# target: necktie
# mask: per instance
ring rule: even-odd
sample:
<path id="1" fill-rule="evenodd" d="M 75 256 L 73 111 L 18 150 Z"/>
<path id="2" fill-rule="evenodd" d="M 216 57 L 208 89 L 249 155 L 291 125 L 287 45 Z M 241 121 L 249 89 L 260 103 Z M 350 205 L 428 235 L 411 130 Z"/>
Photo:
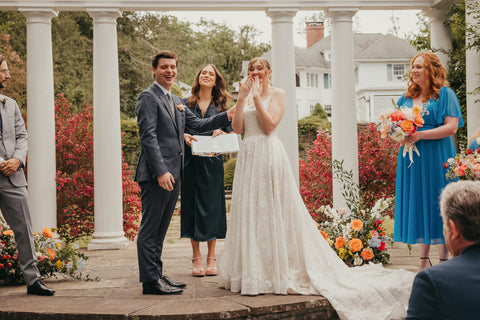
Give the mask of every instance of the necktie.
<path id="1" fill-rule="evenodd" d="M 172 114 L 172 115 L 175 120 L 175 113 L 173 100 L 170 92 L 167 92 L 167 96 Z"/>

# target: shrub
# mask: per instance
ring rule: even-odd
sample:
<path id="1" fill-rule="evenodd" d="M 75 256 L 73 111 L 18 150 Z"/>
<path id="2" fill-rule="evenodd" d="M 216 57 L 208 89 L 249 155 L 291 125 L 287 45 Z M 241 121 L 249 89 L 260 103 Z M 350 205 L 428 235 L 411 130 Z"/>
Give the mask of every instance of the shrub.
<path id="1" fill-rule="evenodd" d="M 224 185 L 226 190 L 232 190 L 234 175 L 235 168 L 236 164 L 236 158 L 233 158 L 224 163 Z"/>
<path id="2" fill-rule="evenodd" d="M 61 237 L 68 241 L 93 234 L 94 228 L 94 204 L 93 199 L 94 195 L 93 152 L 93 119 L 92 108 L 85 105 L 81 111 L 75 114 L 71 111 L 70 105 L 61 93 L 55 103 L 56 119 L 56 146 L 57 176 L 57 216 L 58 232 Z M 138 232 L 138 221 L 141 210 L 138 185 L 130 179 L 130 173 L 126 162 L 122 160 L 123 210 L 124 232 L 129 239 L 133 241 Z"/>
<path id="3" fill-rule="evenodd" d="M 395 185 L 396 161 L 398 148 L 393 141 L 381 138 L 376 125 L 372 123 L 368 127 L 359 129 L 358 138 L 359 176 L 359 185 L 363 205 L 370 207 L 380 198 L 394 197 Z M 300 160 L 300 191 L 307 207 L 311 215 L 318 221 L 325 221 L 325 216 L 316 210 L 321 206 L 332 206 L 332 177 L 331 154 L 331 134 L 326 130 L 320 130 L 314 143 L 314 148 L 308 151 L 308 155 L 306 160 Z M 388 214 L 393 214 L 389 210 Z"/>

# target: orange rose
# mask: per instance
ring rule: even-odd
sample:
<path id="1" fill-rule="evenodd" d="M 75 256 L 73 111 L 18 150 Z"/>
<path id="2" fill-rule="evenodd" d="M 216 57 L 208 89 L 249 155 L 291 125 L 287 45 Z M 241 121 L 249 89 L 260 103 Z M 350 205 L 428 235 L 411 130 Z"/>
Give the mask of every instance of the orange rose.
<path id="1" fill-rule="evenodd" d="M 419 114 L 417 114 L 414 121 L 415 125 L 420 126 L 418 127 L 422 127 L 425 122 L 421 115 Z"/>
<path id="2" fill-rule="evenodd" d="M 414 129 L 415 128 L 413 122 L 409 120 L 403 120 L 400 125 L 400 126 L 404 132 L 408 134 L 412 132 Z"/>
<path id="3" fill-rule="evenodd" d="M 13 233 L 13 230 L 7 230 L 3 232 L 3 236 L 4 235 L 8 236 L 13 235 L 14 231 Z"/>
<path id="4" fill-rule="evenodd" d="M 322 235 L 326 241 L 327 239 L 328 241 L 329 236 L 328 238 L 328 234 L 321 230 L 319 230 Z"/>
<path id="5" fill-rule="evenodd" d="M 362 250 L 361 255 L 362 258 L 367 261 L 372 260 L 374 256 L 373 250 L 371 248 L 367 248 Z"/>
<path id="6" fill-rule="evenodd" d="M 335 244 L 335 248 L 338 249 L 343 248 L 345 245 L 345 240 L 342 236 L 338 236 L 340 237 L 337 237 Z"/>
<path id="7" fill-rule="evenodd" d="M 404 115 L 401 111 L 395 110 L 397 111 L 392 112 L 390 116 L 393 122 L 394 121 L 398 121 L 404 119 Z"/>
<path id="8" fill-rule="evenodd" d="M 363 225 L 362 221 L 357 219 L 352 221 L 351 222 L 351 226 L 353 230 L 358 231 L 362 229 Z"/>
<path id="9" fill-rule="evenodd" d="M 51 230 L 47 227 L 46 227 L 42 230 L 43 232 L 43 234 L 45 237 L 53 239 L 54 237 L 54 236 Z"/>
<path id="10" fill-rule="evenodd" d="M 348 242 L 350 250 L 353 252 L 357 252 L 361 250 L 363 247 L 362 241 L 361 240 L 357 238 L 354 238 Z"/>
<path id="11" fill-rule="evenodd" d="M 47 249 L 46 252 L 48 253 L 50 260 L 54 261 L 53 260 L 55 259 L 56 255 L 56 253 L 51 249 Z"/>

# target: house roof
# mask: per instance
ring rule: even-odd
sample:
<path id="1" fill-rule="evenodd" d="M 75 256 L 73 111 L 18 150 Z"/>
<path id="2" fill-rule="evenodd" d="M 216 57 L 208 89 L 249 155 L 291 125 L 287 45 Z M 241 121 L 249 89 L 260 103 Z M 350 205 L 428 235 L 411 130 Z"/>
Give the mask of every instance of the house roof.
<path id="1" fill-rule="evenodd" d="M 356 61 L 361 60 L 409 60 L 418 53 L 414 47 L 410 45 L 409 41 L 390 34 L 385 35 L 378 33 L 358 33 L 353 35 L 354 47 L 354 58 Z M 320 40 L 311 47 L 307 49 L 295 47 L 295 64 L 297 68 L 306 67 L 330 68 L 330 61 L 325 60 L 325 52 L 331 50 L 331 37 L 329 36 Z M 265 54 L 265 58 L 269 59 L 272 56 L 270 51 Z"/>

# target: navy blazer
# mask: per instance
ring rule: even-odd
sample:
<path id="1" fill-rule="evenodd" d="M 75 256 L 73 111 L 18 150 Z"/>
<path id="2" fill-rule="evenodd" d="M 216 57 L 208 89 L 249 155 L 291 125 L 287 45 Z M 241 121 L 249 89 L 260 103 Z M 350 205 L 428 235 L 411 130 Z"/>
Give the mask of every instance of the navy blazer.
<path id="1" fill-rule="evenodd" d="M 154 83 L 139 95 L 136 105 L 137 121 L 138 121 L 141 150 L 136 170 L 135 181 L 139 182 L 156 180 L 158 177 L 170 171 L 176 181 L 180 179 L 182 174 L 184 158 L 184 136 L 185 126 L 201 132 L 211 130 L 230 125 L 226 111 L 214 117 L 206 119 L 200 119 L 191 112 L 188 107 L 184 106 L 182 100 L 177 96 L 172 94 L 172 98 L 175 106 L 174 110 L 175 116 L 171 113 L 167 97 L 162 90 L 157 84 Z"/>
<path id="2" fill-rule="evenodd" d="M 480 311 L 478 302 L 480 295 L 480 242 L 465 249 L 462 254 L 445 262 L 423 270 L 418 273 L 415 277 L 408 307 L 407 319 L 411 320 L 416 319 L 449 319 L 453 320 L 480 319 Z"/>

